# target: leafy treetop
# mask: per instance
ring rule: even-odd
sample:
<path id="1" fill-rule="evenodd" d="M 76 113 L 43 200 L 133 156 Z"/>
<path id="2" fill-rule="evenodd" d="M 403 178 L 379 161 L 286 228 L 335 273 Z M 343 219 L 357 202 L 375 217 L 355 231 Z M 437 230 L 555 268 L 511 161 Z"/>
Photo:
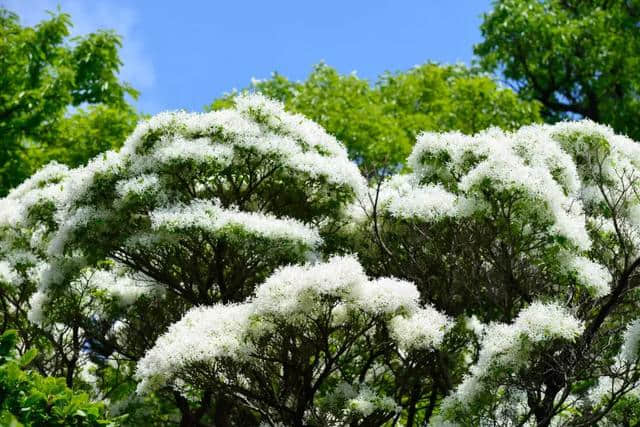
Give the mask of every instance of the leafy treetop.
<path id="1" fill-rule="evenodd" d="M 121 42 L 120 37 L 112 32 L 100 31 L 68 40 L 72 23 L 68 14 L 58 13 L 32 27 L 20 26 L 18 15 L 0 7 L 0 194 L 5 194 L 46 162 L 53 159 L 68 162 L 76 166 L 104 150 L 119 145 L 132 130 L 136 120 L 136 114 L 127 101 L 127 96 L 137 98 L 137 92 L 127 84 L 119 80 L 118 73 L 122 64 L 118 52 Z M 93 137 L 101 137 L 101 144 L 92 143 Z"/>

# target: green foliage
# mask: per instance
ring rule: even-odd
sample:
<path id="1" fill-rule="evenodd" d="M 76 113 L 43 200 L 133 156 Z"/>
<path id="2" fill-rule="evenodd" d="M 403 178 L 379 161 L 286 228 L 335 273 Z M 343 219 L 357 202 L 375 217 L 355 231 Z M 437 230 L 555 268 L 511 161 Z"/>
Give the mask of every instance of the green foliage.
<path id="1" fill-rule="evenodd" d="M 521 101 L 513 91 L 499 87 L 494 80 L 461 66 L 442 66 L 432 63 L 427 63 L 402 73 L 385 73 L 373 87 L 367 80 L 358 77 L 354 74 L 342 75 L 332 67 L 322 63 L 316 66 L 305 82 L 293 82 L 279 74 L 274 74 L 271 79 L 253 82 L 251 89 L 284 103 L 288 110 L 302 114 L 318 123 L 346 145 L 352 158 L 359 162 L 363 168 L 402 164 L 409 153 L 417 135 L 423 131 L 459 130 L 469 135 L 491 126 L 497 126 L 510 130 L 540 120 L 538 103 Z M 235 92 L 215 101 L 208 108 L 215 110 L 230 106 Z"/>
<path id="2" fill-rule="evenodd" d="M 91 402 L 85 393 L 75 393 L 70 389 L 66 387 L 64 378 L 46 377 L 25 368 L 35 356 L 35 351 L 27 352 L 21 357 L 16 356 L 14 350 L 18 335 L 13 331 L 9 331 L 0 336 L 0 424 L 10 426 L 97 426 L 114 426 L 116 421 L 110 421 L 105 418 L 105 410 L 103 404 Z"/>
<path id="3" fill-rule="evenodd" d="M 67 41 L 71 24 L 69 14 L 57 13 L 34 27 L 21 27 L 18 16 L 0 7 L 0 195 L 6 194 L 8 190 L 21 182 L 45 162 L 54 159 L 76 165 L 105 149 L 119 146 L 134 127 L 137 115 L 126 101 L 126 96 L 136 97 L 138 93 L 125 83 L 120 82 L 117 75 L 121 65 L 118 50 L 121 44 L 120 37 L 111 32 L 101 31 Z M 87 104 L 92 105 L 86 110 L 70 110 Z"/>
<path id="4" fill-rule="evenodd" d="M 29 153 L 30 160 L 35 161 L 39 166 L 54 160 L 75 167 L 82 165 L 88 160 L 105 151 L 119 147 L 136 125 L 138 117 L 134 110 L 129 106 L 113 107 L 106 105 L 90 105 L 87 109 L 78 109 L 71 115 L 60 120 L 57 125 L 55 138 L 48 141 L 46 147 L 33 147 Z"/>
<path id="5" fill-rule="evenodd" d="M 640 29 L 637 24 L 640 13 L 640 1 L 568 0 L 497 0 L 491 12 L 485 15 L 481 30 L 485 40 L 475 47 L 475 53 L 481 57 L 481 64 L 487 71 L 501 71 L 525 99 L 538 100 L 543 104 L 546 119 L 552 121 L 580 116 L 611 125 L 614 129 L 637 139 L 640 135 L 640 127 L 636 118 L 640 110 L 637 93 L 640 88 Z"/>

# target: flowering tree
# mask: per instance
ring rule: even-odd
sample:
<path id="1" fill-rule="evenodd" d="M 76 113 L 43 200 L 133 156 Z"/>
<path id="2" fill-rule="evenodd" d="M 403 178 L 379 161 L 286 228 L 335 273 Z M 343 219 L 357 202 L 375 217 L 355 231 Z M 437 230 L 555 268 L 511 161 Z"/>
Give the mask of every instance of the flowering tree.
<path id="1" fill-rule="evenodd" d="M 30 320 L 46 331 L 61 330 L 59 341 L 67 344 L 56 353 L 71 384 L 80 360 L 87 354 L 118 360 L 137 361 L 153 344 L 158 335 L 194 305 L 243 301 L 276 266 L 311 259 L 336 244 L 334 236 L 346 217 L 346 205 L 366 187 L 357 167 L 348 160 L 345 149 L 316 125 L 302 117 L 285 113 L 281 106 L 258 96 L 239 98 L 234 109 L 200 115 L 177 113 L 159 115 L 139 126 L 119 153 L 108 152 L 83 167 L 71 170 L 53 163 L 12 192 L 3 202 L 3 232 L 8 288 L 15 289 L 14 308 L 24 311 L 25 298 L 31 298 Z M 188 402 L 178 393 L 186 419 L 191 418 Z"/>
<path id="2" fill-rule="evenodd" d="M 181 113 L 161 114 L 140 125 L 118 153 L 107 153 L 77 170 L 51 164 L 8 195 L 0 206 L 3 323 L 19 332 L 22 346 L 39 346 L 41 355 L 35 362 L 42 372 L 66 376 L 68 385 L 85 385 L 115 413 L 133 413 L 137 404 L 165 414 L 153 421 L 188 425 L 473 425 L 628 424 L 638 420 L 640 322 L 636 314 L 640 252 L 639 145 L 589 121 L 525 127 L 510 133 L 492 129 L 470 137 L 459 133 L 421 134 L 408 161 L 411 171 L 386 178 L 369 188 L 341 144 L 314 123 L 259 95 L 235 97 L 233 108 L 199 115 Z"/>
<path id="3" fill-rule="evenodd" d="M 179 384 L 194 385 L 203 390 L 220 390 L 259 414 L 262 421 L 287 425 L 326 424 L 379 425 L 398 417 L 401 411 L 400 399 L 415 386 L 415 379 L 438 366 L 437 352 L 451 323 L 448 318 L 431 307 L 420 307 L 418 290 L 412 284 L 392 279 L 369 281 L 357 261 L 352 258 L 332 258 L 328 263 L 302 267 L 294 266 L 279 270 L 256 289 L 255 297 L 244 304 L 194 308 L 164 335 L 138 364 L 139 390 L 143 391 L 179 377 Z"/>
<path id="4" fill-rule="evenodd" d="M 472 137 L 457 133 L 421 135 L 410 157 L 412 174 L 396 176 L 379 185 L 369 204 L 362 204 L 358 214 L 369 239 L 357 236 L 367 268 L 377 274 L 388 274 L 415 281 L 424 299 L 450 315 L 467 317 L 478 341 L 470 340 L 464 378 L 438 391 L 445 398 L 439 409 L 438 420 L 464 424 L 547 425 L 558 422 L 589 426 L 607 416 L 638 387 L 637 352 L 637 322 L 627 326 L 634 319 L 640 260 L 638 230 L 640 147 L 628 138 L 616 135 L 608 128 L 587 121 L 546 126 L 530 126 L 513 133 L 490 130 Z"/>

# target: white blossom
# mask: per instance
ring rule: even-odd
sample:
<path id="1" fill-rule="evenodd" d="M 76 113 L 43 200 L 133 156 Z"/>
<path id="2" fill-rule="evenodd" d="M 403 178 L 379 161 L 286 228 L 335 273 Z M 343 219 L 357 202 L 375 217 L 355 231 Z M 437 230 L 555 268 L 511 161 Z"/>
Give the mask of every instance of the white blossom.
<path id="1" fill-rule="evenodd" d="M 148 278 L 142 278 L 138 279 L 121 271 L 96 270 L 87 273 L 88 277 L 87 285 L 97 289 L 101 289 L 116 299 L 123 306 L 127 306 L 133 304 L 140 296 L 157 291 L 157 284 Z"/>
<path id="2" fill-rule="evenodd" d="M 624 342 L 622 349 L 622 357 L 627 361 L 631 363 L 637 361 L 639 353 L 640 347 L 640 319 L 638 319 L 629 324 L 625 331 L 623 336 Z"/>
<path id="3" fill-rule="evenodd" d="M 21 280 L 18 274 L 10 263 L 4 260 L 0 261 L 0 282 L 4 282 L 6 284 L 13 286 L 19 285 Z"/>
<path id="4" fill-rule="evenodd" d="M 479 394 L 485 392 L 484 378 L 489 377 L 508 366 L 520 366 L 526 363 L 527 352 L 522 349 L 523 338 L 529 342 L 538 343 L 559 338 L 573 342 L 584 329 L 584 324 L 559 305 L 554 303 L 548 303 L 534 302 L 528 307 L 521 311 L 512 324 L 492 323 L 486 328 L 483 337 L 477 363 L 472 365 L 470 374 L 466 376 L 456 390 L 444 400 L 442 407 L 445 413 L 460 405 L 464 409 L 473 402 Z"/>
<path id="5" fill-rule="evenodd" d="M 298 241 L 311 247 L 318 245 L 321 240 L 317 230 L 293 219 L 287 218 L 276 218 L 270 215 L 240 211 L 234 208 L 224 209 L 216 201 L 204 200 L 194 200 L 189 205 L 158 209 L 150 213 L 151 222 L 154 229 L 185 230 L 191 228 L 198 228 L 211 233 L 221 232 L 230 227 L 238 227 L 249 233 L 273 239 L 284 239 Z"/>
<path id="6" fill-rule="evenodd" d="M 612 278 L 608 270 L 603 266 L 588 259 L 587 257 L 577 256 L 572 258 L 566 264 L 567 268 L 575 273 L 580 283 L 584 285 L 593 292 L 594 296 L 598 297 L 602 297 L 610 293 L 610 285 Z"/>
<path id="7" fill-rule="evenodd" d="M 342 301 L 337 315 L 343 322 L 348 312 L 367 313 L 371 316 L 383 316 L 380 321 L 388 321 L 392 336 L 400 348 L 406 350 L 436 348 L 441 345 L 445 333 L 450 327 L 450 320 L 431 307 L 420 308 L 418 302 L 419 294 L 411 284 L 393 279 L 369 280 L 354 257 L 333 257 L 326 263 L 284 267 L 277 271 L 256 289 L 255 297 L 248 302 L 238 305 L 199 307 L 191 310 L 164 335 L 158 339 L 155 345 L 138 364 L 137 376 L 142 380 L 138 391 L 144 392 L 172 381 L 181 370 L 194 363 L 207 363 L 214 368 L 221 357 L 242 360 L 251 356 L 252 351 L 260 352 L 260 348 L 252 349 L 246 337 L 250 335 L 256 337 L 271 333 L 271 318 L 295 325 L 323 310 L 327 296 Z M 362 288 L 374 288 L 365 292 Z"/>
<path id="8" fill-rule="evenodd" d="M 396 175 L 386 182 L 380 192 L 378 202 L 383 210 L 387 211 L 390 215 L 402 219 L 419 219 L 425 221 L 434 221 L 444 217 L 454 217 L 457 213 L 456 196 L 446 190 L 440 185 L 431 185 L 423 186 L 415 183 L 410 175 Z"/>
<path id="9" fill-rule="evenodd" d="M 155 346 L 146 353 L 145 357 L 138 362 L 136 375 L 142 380 L 137 387 L 139 392 L 145 392 L 165 383 L 179 370 L 191 362 L 205 362 L 209 361 L 214 364 L 218 357 L 228 356 L 239 358 L 248 351 L 243 341 L 243 332 L 247 326 L 252 309 L 251 305 L 243 304 L 241 305 L 218 305 L 211 307 L 197 307 L 190 310 L 181 320 L 170 327 L 168 331 L 157 340 Z"/>
<path id="10" fill-rule="evenodd" d="M 397 316 L 392 319 L 390 327 L 392 335 L 401 349 L 406 350 L 433 347 L 439 347 L 450 325 L 450 319 L 432 307 L 428 307 L 420 309 L 408 316 Z"/>
<path id="11" fill-rule="evenodd" d="M 36 291 L 31 297 L 29 303 L 30 308 L 28 312 L 28 320 L 35 324 L 42 325 L 45 320 L 44 304 L 48 299 L 47 295 L 41 291 Z"/>
<path id="12" fill-rule="evenodd" d="M 400 406 L 396 403 L 394 399 L 388 396 L 380 396 L 377 394 L 366 385 L 362 385 L 357 395 L 348 401 L 348 405 L 349 409 L 365 417 L 370 415 L 377 410 L 380 410 L 386 412 L 400 412 Z"/>

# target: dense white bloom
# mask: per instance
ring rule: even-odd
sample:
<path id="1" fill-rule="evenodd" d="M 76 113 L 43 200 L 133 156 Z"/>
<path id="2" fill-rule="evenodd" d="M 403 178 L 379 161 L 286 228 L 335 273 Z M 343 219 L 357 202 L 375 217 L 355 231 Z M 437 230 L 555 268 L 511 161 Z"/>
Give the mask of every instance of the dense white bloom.
<path id="1" fill-rule="evenodd" d="M 495 191 L 519 192 L 531 199 L 530 209 L 541 213 L 552 222 L 551 231 L 567 238 L 582 250 L 589 249 L 591 242 L 585 227 L 585 218 L 578 198 L 581 181 L 573 159 L 552 136 L 551 127 L 535 125 L 523 128 L 515 133 L 505 133 L 496 129 L 490 129 L 475 136 L 468 136 L 454 132 L 442 134 L 428 133 L 421 134 L 408 160 L 413 169 L 413 177 L 403 178 L 400 184 L 393 182 L 393 186 L 398 194 L 397 203 L 392 205 L 390 211 L 401 217 L 415 217 L 429 221 L 441 215 L 451 216 L 456 214 L 465 216 L 485 208 L 482 187 L 488 185 Z"/>
<path id="2" fill-rule="evenodd" d="M 271 312 L 283 315 L 296 311 L 303 311 L 312 309 L 316 303 L 317 294 L 330 295 L 336 297 L 346 297 L 353 289 L 357 289 L 369 282 L 359 263 L 352 257 L 338 257 L 332 259 L 330 263 L 313 264 L 302 266 L 288 266 L 278 270 L 256 289 L 255 297 L 252 303 L 260 312 L 267 313 Z"/>
<path id="3" fill-rule="evenodd" d="M 610 291 L 611 273 L 603 266 L 590 260 L 585 257 L 577 256 L 571 258 L 566 264 L 568 269 L 576 274 L 578 281 L 593 292 L 594 296 L 599 297 L 607 295 Z"/>
<path id="4" fill-rule="evenodd" d="M 402 309 L 407 310 L 412 312 L 418 309 L 418 302 L 420 298 L 420 294 L 414 284 L 409 282 L 393 278 L 379 278 L 368 283 L 363 282 L 352 290 L 352 294 L 358 305 L 368 312 L 375 313 L 395 313 Z"/>
<path id="5" fill-rule="evenodd" d="M 17 200 L 7 198 L 5 198 L 0 201 L 0 226 L 16 226 L 22 218 L 23 212 L 22 213 L 23 208 L 22 204 Z"/>
<path id="6" fill-rule="evenodd" d="M 399 412 L 401 408 L 391 397 L 387 396 L 382 397 L 377 394 L 366 385 L 362 385 L 357 395 L 348 401 L 348 405 L 349 409 L 365 417 L 368 416 L 377 410 L 381 410 L 385 412 Z"/>
<path id="7" fill-rule="evenodd" d="M 96 181 L 96 180 L 103 176 L 120 172 L 124 166 L 124 157 L 122 152 L 107 151 L 90 160 L 86 165 L 69 171 L 69 175 L 61 184 L 64 194 L 60 200 L 60 204 L 63 208 L 60 213 L 62 221 L 67 215 L 73 215 L 73 208 L 78 201 L 85 197 Z"/>
<path id="8" fill-rule="evenodd" d="M 479 143 L 471 136 L 465 135 L 459 132 L 451 132 L 442 134 L 426 132 L 419 135 L 416 143 L 407 161 L 409 165 L 420 179 L 433 173 L 438 171 L 439 167 L 431 162 L 425 165 L 424 158 L 435 158 L 439 155 L 446 154 L 447 160 L 447 165 L 453 167 L 462 162 L 464 156 L 473 149 L 473 147 Z"/>
<path id="9" fill-rule="evenodd" d="M 538 342 L 555 338 L 562 338 L 571 341 L 577 337 L 584 329 L 584 324 L 567 311 L 567 309 L 555 303 L 547 303 L 535 302 L 528 307 L 520 312 L 514 323 L 515 329 L 526 336 L 530 341 Z"/>
<path id="10" fill-rule="evenodd" d="M 31 297 L 29 303 L 30 308 L 28 312 L 28 318 L 32 323 L 40 325 L 45 321 L 44 305 L 48 299 L 47 295 L 41 291 L 36 291 Z"/>
<path id="11" fill-rule="evenodd" d="M 157 189 L 159 184 L 159 177 L 155 174 L 143 174 L 129 179 L 118 182 L 116 186 L 116 190 L 121 197 L 124 197 L 128 194 L 140 194 L 152 190 Z"/>
<path id="12" fill-rule="evenodd" d="M 475 315 L 473 315 L 466 319 L 466 325 L 467 329 L 471 330 L 476 336 L 476 337 L 480 338 L 484 335 L 487 325 L 483 324 Z"/>
<path id="13" fill-rule="evenodd" d="M 20 277 L 13 268 L 13 266 L 8 262 L 3 259 L 0 263 L 0 282 L 3 282 L 12 286 L 18 285 L 20 281 Z"/>
<path id="14" fill-rule="evenodd" d="M 367 313 L 371 316 L 382 316 L 380 321 L 389 322 L 391 334 L 400 348 L 408 350 L 436 348 L 440 346 L 444 335 L 450 326 L 450 320 L 431 307 L 420 308 L 418 302 L 419 294 L 412 284 L 394 279 L 369 280 L 354 257 L 335 257 L 326 263 L 284 267 L 277 271 L 257 288 L 253 299 L 241 305 L 202 307 L 193 309 L 158 340 L 156 344 L 138 364 L 138 376 L 142 381 L 138 391 L 143 392 L 163 384 L 179 375 L 181 370 L 196 362 L 203 362 L 215 367 L 220 358 L 243 359 L 250 356 L 253 350 L 245 336 L 257 337 L 271 333 L 273 319 L 294 325 L 325 311 L 328 297 L 343 302 L 332 311 L 342 322 L 350 313 Z"/>
<path id="15" fill-rule="evenodd" d="M 177 160 L 193 160 L 197 162 L 212 163 L 216 163 L 222 166 L 227 166 L 231 161 L 233 155 L 233 151 L 231 147 L 219 143 L 213 144 L 208 137 L 189 140 L 179 137 L 172 140 L 167 144 L 157 150 L 154 154 L 154 158 L 163 163 L 167 163 Z"/>
<path id="16" fill-rule="evenodd" d="M 61 206 L 66 194 L 60 182 L 66 179 L 69 173 L 69 169 L 65 166 L 52 161 L 14 189 L 4 198 L 0 202 L 0 226 L 17 227 L 24 224 L 30 208 L 42 202 L 51 202 L 57 206 Z"/>
<path id="17" fill-rule="evenodd" d="M 192 228 L 198 228 L 211 233 L 217 233 L 231 227 L 238 227 L 249 233 L 273 239 L 284 239 L 298 241 L 311 247 L 315 246 L 320 243 L 321 239 L 318 233 L 315 229 L 305 225 L 296 220 L 288 218 L 276 218 L 270 215 L 255 213 L 242 212 L 236 209 L 224 209 L 218 203 L 208 200 L 194 200 L 189 205 L 158 209 L 150 213 L 150 217 L 153 229 L 185 230 Z"/>
<path id="18" fill-rule="evenodd" d="M 397 175 L 386 181 L 381 189 L 378 202 L 381 208 L 393 216 L 402 219 L 419 219 L 425 221 L 434 221 L 444 217 L 449 217 L 457 215 L 456 196 L 446 190 L 440 185 L 432 185 L 422 186 L 415 183 L 412 175 Z"/>
<path id="19" fill-rule="evenodd" d="M 104 213 L 100 212 L 93 208 L 88 207 L 84 207 L 78 209 L 63 222 L 60 228 L 51 240 L 47 249 L 47 254 L 51 257 L 62 257 L 68 241 L 72 238 L 74 232 L 79 228 L 88 225 L 90 222 L 100 218 Z"/>
<path id="20" fill-rule="evenodd" d="M 317 177 L 323 177 L 332 183 L 349 187 L 358 192 L 365 188 L 365 183 L 355 164 L 349 161 L 345 148 L 318 125 L 300 115 L 288 114 L 281 104 L 270 100 L 259 94 L 252 94 L 235 97 L 236 109 L 217 111 L 201 114 L 180 112 L 162 113 L 139 125 L 125 143 L 121 153 L 126 157 L 141 159 L 144 137 L 151 133 L 165 132 L 165 136 L 158 145 L 154 158 L 162 163 L 177 160 L 191 159 L 197 162 L 213 162 L 223 166 L 229 164 L 234 154 L 232 148 L 247 149 L 278 157 L 290 168 Z M 220 137 L 214 142 L 207 137 L 187 138 L 192 135 L 212 134 Z M 263 120 L 267 126 L 260 125 Z"/>
<path id="21" fill-rule="evenodd" d="M 391 333 L 401 349 L 407 350 L 440 346 L 446 332 L 450 326 L 450 319 L 432 307 L 428 307 L 420 309 L 408 316 L 396 316 L 391 322 L 390 327 Z"/>
<path id="22" fill-rule="evenodd" d="M 182 368 L 192 362 L 209 362 L 215 366 L 216 358 L 227 356 L 237 358 L 248 352 L 243 340 L 243 334 L 248 326 L 249 317 L 252 312 L 252 307 L 246 303 L 241 305 L 218 305 L 211 307 L 197 307 L 190 310 L 181 320 L 170 327 L 167 333 L 158 338 L 154 347 L 146 353 L 145 357 L 138 362 L 137 369 L 137 376 L 142 380 L 138 386 L 138 392 L 144 392 L 150 390 L 165 383 Z"/>
<path id="23" fill-rule="evenodd" d="M 553 303 L 549 304 L 535 302 L 519 313 L 513 324 L 491 324 L 486 328 L 482 341 L 477 363 L 471 367 L 471 371 L 453 393 L 444 400 L 442 408 L 445 412 L 450 411 L 457 407 L 465 408 L 474 401 L 479 394 L 485 392 L 484 378 L 493 376 L 498 371 L 508 366 L 520 366 L 527 363 L 527 354 L 526 347 L 522 347 L 523 342 L 539 343 L 559 338 L 572 341 L 585 329 L 583 323 L 568 312 L 565 308 Z"/>
<path id="24" fill-rule="evenodd" d="M 12 190 L 7 197 L 8 199 L 19 200 L 23 198 L 32 192 L 42 188 L 49 184 L 58 182 L 67 177 L 69 170 L 67 166 L 55 162 L 51 162 L 39 170 L 17 187 Z"/>

